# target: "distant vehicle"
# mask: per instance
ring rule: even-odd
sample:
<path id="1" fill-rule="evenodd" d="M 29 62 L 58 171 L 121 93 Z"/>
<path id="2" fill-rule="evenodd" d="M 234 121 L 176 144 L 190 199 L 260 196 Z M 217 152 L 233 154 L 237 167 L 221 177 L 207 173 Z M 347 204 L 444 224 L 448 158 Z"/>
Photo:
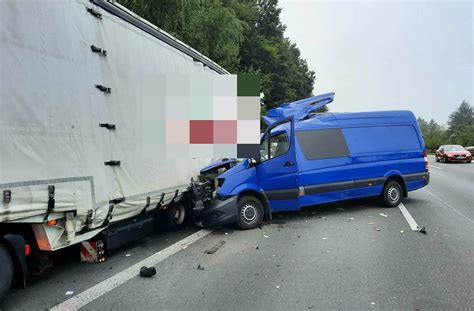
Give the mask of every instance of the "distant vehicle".
<path id="1" fill-rule="evenodd" d="M 264 219 L 270 218 L 272 212 L 289 211 L 297 211 L 306 206 L 357 198 L 380 196 L 388 207 L 398 206 L 402 197 L 406 197 L 409 192 L 426 186 L 429 181 L 429 174 L 425 146 L 419 126 L 413 113 L 409 111 L 394 111 L 347 113 L 314 113 L 317 109 L 333 101 L 334 93 L 328 93 L 291 103 L 287 103 L 269 111 L 264 119 L 269 126 L 261 138 L 260 157 L 256 159 L 249 159 L 234 166 L 217 177 L 215 196 L 212 200 L 208 200 L 198 216 L 205 227 L 233 223 L 237 223 L 241 229 L 251 229 L 260 225 Z M 215 190 L 209 186 L 209 192 Z"/>
<path id="2" fill-rule="evenodd" d="M 436 161 L 445 163 L 450 162 L 464 162 L 471 163 L 472 159 L 472 154 L 460 145 L 441 145 L 436 152 Z"/>

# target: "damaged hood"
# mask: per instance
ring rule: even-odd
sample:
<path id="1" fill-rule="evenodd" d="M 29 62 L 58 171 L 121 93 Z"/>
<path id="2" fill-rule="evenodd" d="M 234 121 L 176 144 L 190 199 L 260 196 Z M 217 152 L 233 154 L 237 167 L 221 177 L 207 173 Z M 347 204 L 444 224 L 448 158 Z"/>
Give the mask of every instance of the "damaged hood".
<path id="1" fill-rule="evenodd" d="M 288 103 L 282 103 L 279 107 L 275 108 L 269 110 L 266 115 L 262 117 L 264 121 L 268 126 L 280 120 L 293 116 L 296 121 L 302 120 L 306 118 L 310 114 L 320 108 L 330 103 L 334 100 L 335 92 L 327 93 Z"/>
<path id="2" fill-rule="evenodd" d="M 248 161 L 242 161 L 242 162 L 236 165 L 230 169 L 219 175 L 219 178 L 226 178 L 238 173 L 248 168 Z"/>

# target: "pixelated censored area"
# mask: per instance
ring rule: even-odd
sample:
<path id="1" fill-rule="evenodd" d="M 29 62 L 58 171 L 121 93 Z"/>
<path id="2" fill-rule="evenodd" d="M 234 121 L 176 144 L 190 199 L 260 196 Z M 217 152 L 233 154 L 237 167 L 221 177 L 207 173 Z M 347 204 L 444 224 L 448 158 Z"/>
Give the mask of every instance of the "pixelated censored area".
<path id="1" fill-rule="evenodd" d="M 257 157 L 259 152 L 260 132 L 260 78 L 256 75 L 215 75 L 210 73 L 205 75 L 162 75 L 150 76 L 143 85 L 144 98 L 142 104 L 142 134 L 143 142 L 150 146 L 155 145 L 154 150 L 158 150 L 156 156 L 163 159 L 182 158 Z"/>

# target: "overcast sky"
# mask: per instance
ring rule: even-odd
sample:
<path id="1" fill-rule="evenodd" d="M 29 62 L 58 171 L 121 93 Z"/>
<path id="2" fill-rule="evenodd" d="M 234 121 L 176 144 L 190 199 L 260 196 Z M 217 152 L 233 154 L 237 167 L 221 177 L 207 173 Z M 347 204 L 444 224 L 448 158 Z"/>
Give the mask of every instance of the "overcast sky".
<path id="1" fill-rule="evenodd" d="M 289 1 L 279 0 L 282 8 L 281 20 L 287 27 L 285 35 L 298 45 L 310 68 L 316 72 L 315 95 L 333 90 L 336 94 L 335 101 L 329 106 L 332 111 L 354 111 L 400 109 L 408 109 L 426 119 L 434 118 L 438 122 L 446 124 L 449 114 L 465 99 L 473 106 L 474 60 L 473 38 L 474 30 L 474 1 L 455 2 L 423 1 L 327 1 L 295 0 Z"/>

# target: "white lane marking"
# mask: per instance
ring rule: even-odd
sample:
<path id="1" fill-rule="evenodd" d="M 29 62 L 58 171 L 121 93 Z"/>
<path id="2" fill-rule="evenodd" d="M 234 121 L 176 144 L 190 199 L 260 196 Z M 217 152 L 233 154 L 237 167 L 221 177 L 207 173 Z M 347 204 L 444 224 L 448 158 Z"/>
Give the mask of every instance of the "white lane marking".
<path id="1" fill-rule="evenodd" d="M 427 166 L 441 170 L 443 169 L 441 168 L 430 164 Z"/>
<path id="2" fill-rule="evenodd" d="M 86 290 L 63 302 L 50 309 L 51 310 L 77 310 L 85 306 L 91 302 L 133 278 L 137 276 L 141 267 L 144 266 L 150 267 L 155 265 L 180 251 L 195 242 L 211 233 L 212 230 L 203 229 L 158 252 L 126 269 L 105 280 Z"/>
<path id="3" fill-rule="evenodd" d="M 444 205 L 449 208 L 456 212 L 458 214 L 466 219 L 471 222 L 474 223 L 474 220 L 465 215 L 455 208 L 449 204 L 444 201 L 440 198 L 429 191 L 425 189 L 422 189 L 439 201 Z"/>
<path id="4" fill-rule="evenodd" d="M 398 207 L 407 221 L 410 226 L 412 231 L 418 231 L 419 228 L 416 222 L 412 216 L 408 211 L 404 205 L 403 203 L 400 203 Z"/>

